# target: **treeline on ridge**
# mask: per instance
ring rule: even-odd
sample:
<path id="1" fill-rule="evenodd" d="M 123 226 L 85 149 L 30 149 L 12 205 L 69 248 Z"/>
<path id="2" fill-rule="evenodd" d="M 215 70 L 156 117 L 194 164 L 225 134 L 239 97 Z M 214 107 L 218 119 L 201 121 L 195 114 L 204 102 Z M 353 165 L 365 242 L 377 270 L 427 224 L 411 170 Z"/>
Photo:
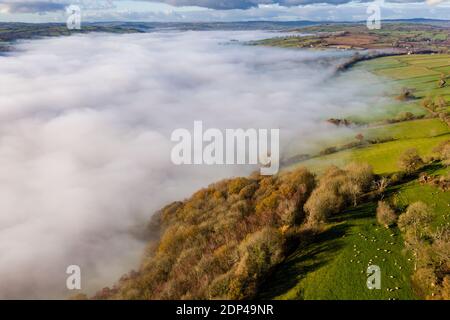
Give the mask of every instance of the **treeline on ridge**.
<path id="1" fill-rule="evenodd" d="M 114 287 L 102 289 L 93 299 L 247 299 L 255 297 L 259 285 L 288 254 L 300 243 L 309 239 L 319 232 L 323 224 L 331 216 L 338 213 L 349 205 L 356 205 L 360 197 L 372 188 L 374 177 L 371 166 L 362 164 L 350 164 L 344 169 L 330 167 L 319 179 L 305 168 L 301 168 L 275 176 L 262 176 L 258 174 L 221 181 L 197 192 L 187 200 L 170 204 L 155 214 L 152 220 L 152 233 L 159 232 L 159 238 L 149 243 L 145 256 L 138 271 L 134 271 L 122 277 Z"/>

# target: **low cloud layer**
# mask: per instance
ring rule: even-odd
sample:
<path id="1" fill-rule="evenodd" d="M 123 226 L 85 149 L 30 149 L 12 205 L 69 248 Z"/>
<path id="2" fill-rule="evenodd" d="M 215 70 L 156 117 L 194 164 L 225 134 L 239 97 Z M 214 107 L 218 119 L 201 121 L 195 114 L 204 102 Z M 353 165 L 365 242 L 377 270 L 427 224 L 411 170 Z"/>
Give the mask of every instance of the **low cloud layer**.
<path id="1" fill-rule="evenodd" d="M 287 8 L 311 5 L 327 5 L 336 6 L 346 4 L 352 4 L 373 2 L 373 0 L 228 0 L 224 1 L 220 0 L 133 0 L 136 2 L 146 2 L 161 3 L 176 7 L 199 7 L 222 11 L 225 10 L 246 10 L 261 7 L 280 7 Z M 6 13 L 45 13 L 57 11 L 63 11 L 65 7 L 72 4 L 76 4 L 86 9 L 110 9 L 115 7 L 115 4 L 120 4 L 122 0 L 6 0 L 0 2 L 0 10 Z M 431 5 L 438 4 L 449 0 L 385 0 L 386 3 L 404 4 L 411 3 L 427 3 Z M 128 2 L 130 12 L 136 9 L 132 2 Z"/>
<path id="2" fill-rule="evenodd" d="M 215 0 L 146 0 L 153 2 L 160 2 L 169 4 L 175 6 L 196 6 L 219 10 L 238 9 L 247 9 L 263 5 L 278 5 L 286 7 L 299 6 L 315 4 L 329 4 L 338 5 L 353 2 L 371 2 L 374 0 L 301 0 L 229 0 L 225 1 Z M 386 2 L 401 3 L 423 2 L 427 0 L 386 0 Z"/>
<path id="3" fill-rule="evenodd" d="M 19 44 L 14 54 L 0 57 L 0 221 L 0 298 L 53 298 L 71 295 L 65 288 L 66 266 L 74 264 L 81 266 L 83 291 L 91 291 L 113 283 L 123 273 L 138 265 L 144 244 L 138 234 L 153 212 L 170 201 L 182 199 L 201 187 L 220 178 L 249 173 L 253 168 L 242 166 L 175 166 L 170 162 L 171 132 L 178 128 L 192 129 L 194 120 L 202 120 L 205 127 L 230 128 L 280 128 L 283 152 L 307 152 L 315 148 L 317 143 L 330 135 L 353 133 L 323 123 L 323 119 L 333 116 L 368 112 L 377 100 L 382 89 L 370 85 L 374 80 L 367 75 L 344 77 L 337 81 L 332 76 L 335 65 L 347 57 L 346 53 L 295 51 L 229 44 L 230 39 L 250 39 L 269 36 L 257 33 L 203 32 L 114 35 L 100 34 L 38 40 Z"/>

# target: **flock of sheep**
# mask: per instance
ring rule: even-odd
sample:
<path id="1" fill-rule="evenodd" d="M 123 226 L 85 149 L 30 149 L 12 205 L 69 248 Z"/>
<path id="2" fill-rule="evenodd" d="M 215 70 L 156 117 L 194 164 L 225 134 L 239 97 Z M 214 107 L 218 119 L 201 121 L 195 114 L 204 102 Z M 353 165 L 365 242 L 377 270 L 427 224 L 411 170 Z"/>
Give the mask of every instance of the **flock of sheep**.
<path id="1" fill-rule="evenodd" d="M 379 261 L 385 262 L 387 257 L 382 257 L 384 253 L 388 255 L 392 254 L 392 250 L 384 248 L 378 247 L 375 249 L 381 253 L 377 255 L 374 255 L 374 258 L 370 258 L 367 264 L 367 268 L 368 267 L 374 264 L 374 259 L 382 259 Z M 363 264 L 361 260 L 357 258 L 361 255 L 361 251 L 355 243 L 353 246 L 353 258 L 349 260 L 350 263 Z M 359 232 L 358 235 L 363 241 L 368 242 L 376 243 L 381 241 L 376 238 L 375 236 L 369 237 Z M 386 291 L 393 292 L 402 289 L 398 286 L 390 288 L 386 288 Z M 402 271 L 402 266 L 395 260 L 393 265 Z M 395 245 L 395 242 L 391 241 L 385 241 L 384 245 Z M 395 233 L 391 233 L 389 237 L 395 237 Z M 395 276 L 391 275 L 388 277 L 391 279 L 395 279 Z M 361 275 L 367 271 L 365 270 L 361 270 Z M 408 261 L 411 261 L 413 259 L 408 258 Z M 377 227 L 375 230 L 376 231 L 380 230 Z M 393 297 L 389 299 L 394 299 Z"/>

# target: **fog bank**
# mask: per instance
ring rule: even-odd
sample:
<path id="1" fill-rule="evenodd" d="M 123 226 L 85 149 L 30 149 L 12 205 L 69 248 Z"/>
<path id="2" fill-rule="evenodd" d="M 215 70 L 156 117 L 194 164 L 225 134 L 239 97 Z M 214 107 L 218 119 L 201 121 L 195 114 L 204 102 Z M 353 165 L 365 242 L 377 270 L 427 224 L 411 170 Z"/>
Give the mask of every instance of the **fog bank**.
<path id="1" fill-rule="evenodd" d="M 53 298 L 71 295 L 65 286 L 66 266 L 74 264 L 81 266 L 83 293 L 111 284 L 125 272 L 137 266 L 144 244 L 136 235 L 136 231 L 147 222 L 152 213 L 169 201 L 182 199 L 201 187 L 221 178 L 246 174 L 255 169 L 244 166 L 175 166 L 170 162 L 171 132 L 178 128 L 192 129 L 194 120 L 202 120 L 205 128 L 280 128 L 282 152 L 310 152 L 324 137 L 348 133 L 348 129 L 339 129 L 322 121 L 327 118 L 368 112 L 383 88 L 372 86 L 373 78 L 366 74 L 332 79 L 336 65 L 348 57 L 349 53 L 301 51 L 238 45 L 230 39 L 248 40 L 268 36 L 257 32 L 167 32 L 159 33 L 123 35 L 96 34 L 46 39 L 20 43 L 15 53 L 0 59 L 0 298 Z"/>

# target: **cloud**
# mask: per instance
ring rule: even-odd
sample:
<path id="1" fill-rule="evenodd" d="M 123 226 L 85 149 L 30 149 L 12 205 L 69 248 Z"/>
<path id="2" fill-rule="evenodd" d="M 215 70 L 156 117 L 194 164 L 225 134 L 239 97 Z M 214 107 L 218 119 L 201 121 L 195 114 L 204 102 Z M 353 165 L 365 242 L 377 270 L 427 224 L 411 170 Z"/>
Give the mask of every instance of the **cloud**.
<path id="1" fill-rule="evenodd" d="M 21 1 L 17 2 L 7 2 L 9 1 L 0 3 L 0 12 L 7 13 L 39 13 L 52 12 L 57 11 L 64 10 L 65 6 L 64 2 L 42 1 L 25 2 Z"/>
<path id="2" fill-rule="evenodd" d="M 426 3 L 432 6 L 435 5 L 439 4 L 445 1 L 446 0 L 426 0 Z"/>
<path id="3" fill-rule="evenodd" d="M 229 0 L 225 1 L 211 0 L 148 0 L 154 2 L 160 2 L 175 6 L 196 6 L 219 10 L 238 9 L 247 9 L 261 5 L 267 5 L 276 4 L 287 7 L 317 3 L 323 3 L 340 4 L 349 2 L 349 0 Z"/>
<path id="4" fill-rule="evenodd" d="M 174 6 L 196 6 L 219 10 L 240 9 L 248 9 L 254 7 L 270 5 L 277 5 L 285 7 L 306 6 L 304 5 L 324 4 L 339 5 L 353 2 L 358 3 L 372 2 L 372 0 L 231 0 L 227 1 L 213 0 L 145 0 L 152 2 L 159 2 L 168 4 Z M 427 0 L 389 0 L 385 2 L 396 3 L 416 3 L 424 2 Z M 441 2 L 446 0 L 429 0 L 427 1 Z"/>
<path id="5" fill-rule="evenodd" d="M 311 5 L 321 5 L 325 4 L 334 6 L 346 4 L 371 2 L 371 0 L 228 0 L 224 1 L 220 0 L 134 0 L 137 2 L 143 2 L 164 3 L 176 7 L 183 7 L 190 6 L 206 8 L 222 11 L 238 9 L 243 10 L 247 10 L 252 8 L 276 6 L 287 8 Z M 74 4 L 80 5 L 85 9 L 110 9 L 114 7 L 114 3 L 119 3 L 123 0 L 42 0 L 38 1 L 28 0 L 8 0 L 0 4 L 0 9 L 8 13 L 43 13 L 63 10 L 67 5 Z M 389 0 L 389 3 L 422 3 L 437 4 L 447 0 Z M 134 5 L 130 4 L 130 10 L 133 11 Z"/>
<path id="6" fill-rule="evenodd" d="M 249 8 L 267 5 L 277 5 L 285 7 L 304 6 L 306 5 L 323 4 L 339 5 L 354 2 L 372 2 L 372 0 L 300 0 L 229 0 L 225 1 L 215 0 L 146 0 L 152 2 L 159 2 L 168 4 L 174 6 L 196 6 L 219 10 L 242 9 L 249 9 Z M 425 0 L 390 0 L 386 2 L 397 3 L 402 3 L 425 2 Z M 431 1 L 445 1 L 443 0 L 428 0 Z"/>
<path id="7" fill-rule="evenodd" d="M 88 292 L 113 283 L 125 272 L 137 267 L 145 244 L 139 235 L 152 213 L 170 201 L 183 199 L 199 188 L 219 179 L 249 173 L 255 167 L 239 166 L 175 166 L 170 162 L 171 132 L 178 128 L 192 129 L 194 120 L 202 120 L 206 128 L 281 128 L 282 153 L 317 151 L 317 145 L 330 136 L 343 135 L 355 136 L 353 130 L 327 125 L 323 118 L 373 111 L 384 89 L 373 85 L 374 78 L 364 73 L 341 77 L 338 81 L 332 77 L 335 66 L 348 57 L 349 53 L 311 52 L 226 44 L 231 39 L 249 40 L 270 35 L 257 32 L 154 32 L 156 33 L 122 35 L 94 34 L 38 40 L 19 44 L 17 52 L 0 58 L 0 94 L 2 101 L 0 112 L 0 253 L 0 298 L 58 298 L 73 294 L 65 289 L 66 266 L 76 264 L 82 269 L 82 290 Z"/>

